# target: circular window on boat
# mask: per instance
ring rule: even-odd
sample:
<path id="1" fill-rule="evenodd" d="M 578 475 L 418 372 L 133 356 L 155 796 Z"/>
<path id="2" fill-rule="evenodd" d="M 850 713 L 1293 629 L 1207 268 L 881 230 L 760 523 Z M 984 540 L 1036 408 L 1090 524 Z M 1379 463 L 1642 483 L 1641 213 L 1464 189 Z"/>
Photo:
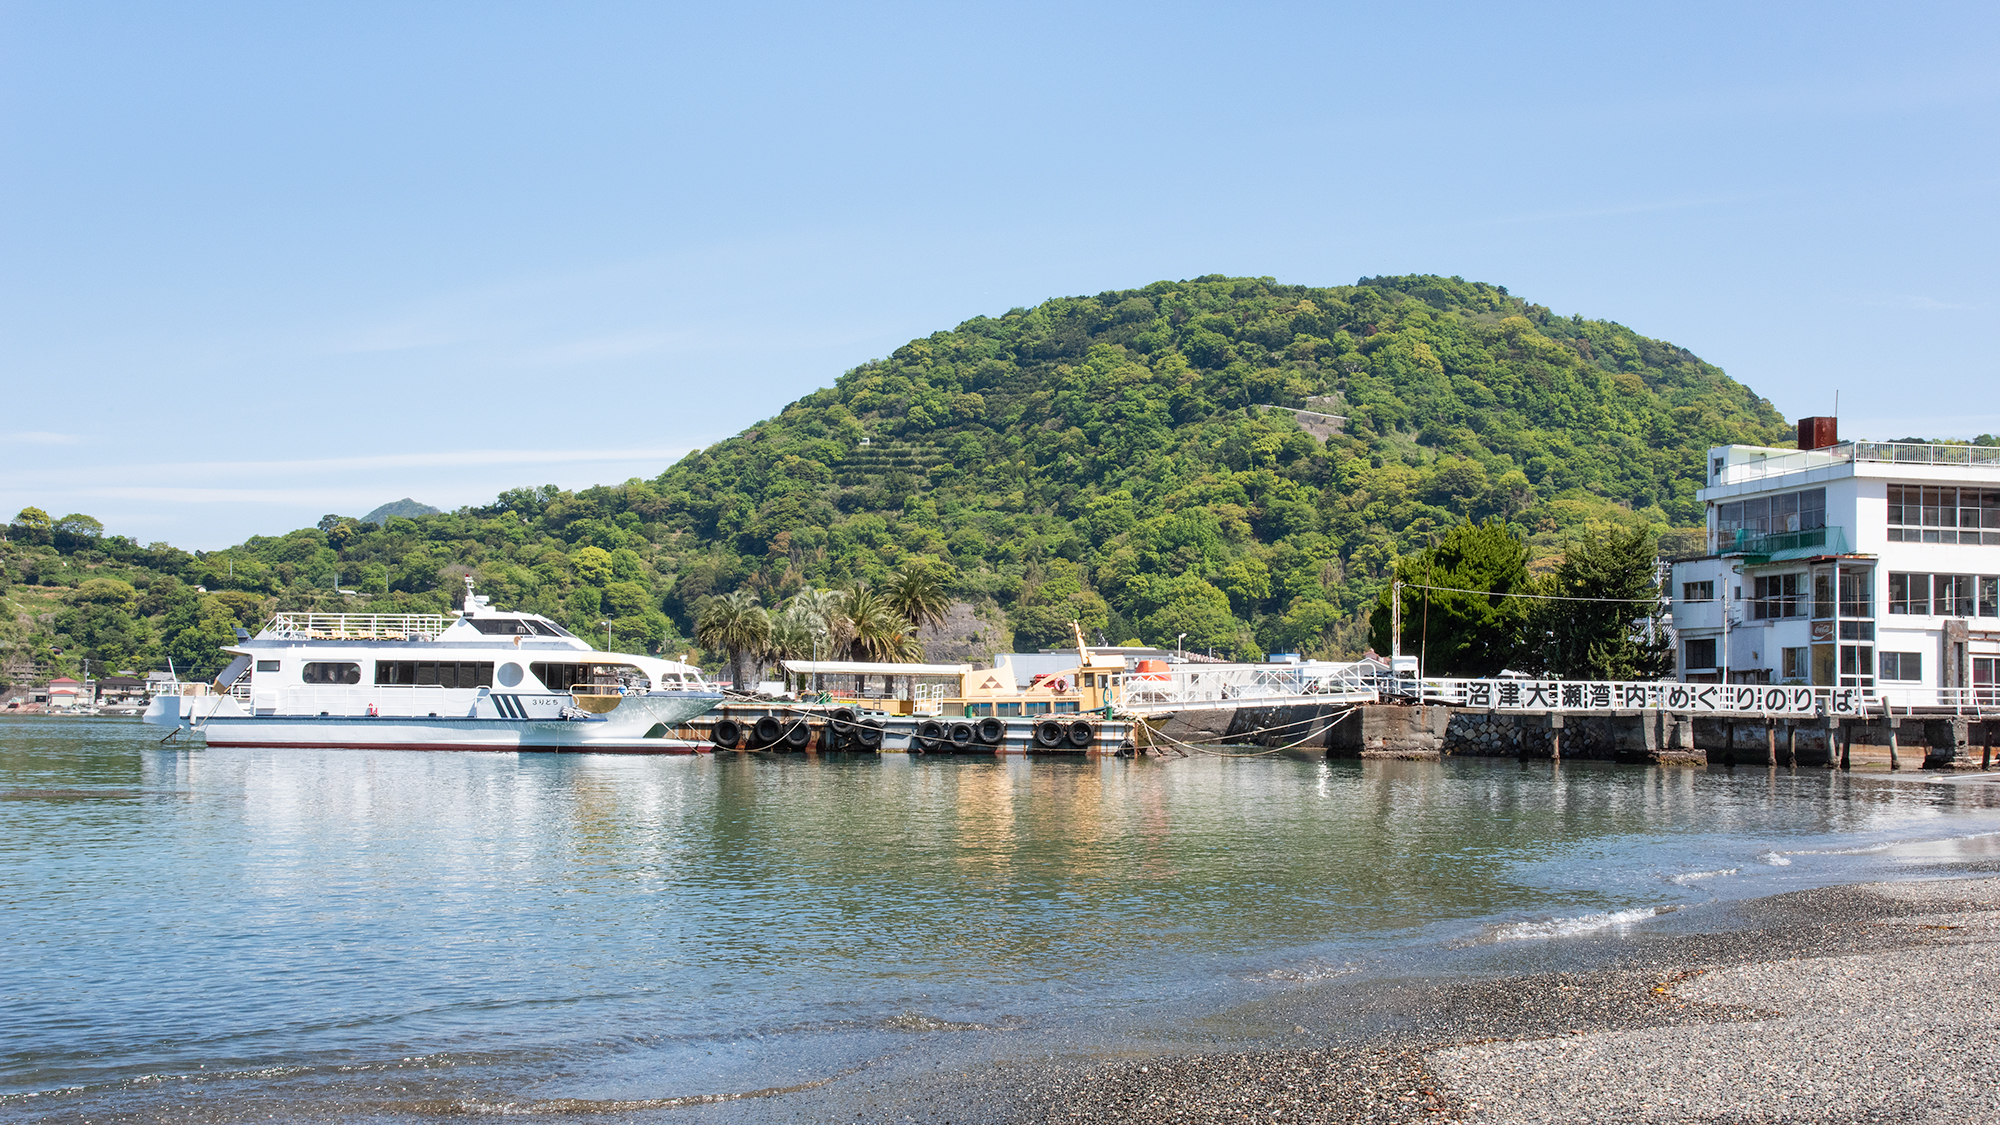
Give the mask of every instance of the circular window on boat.
<path id="1" fill-rule="evenodd" d="M 523 677 L 523 669 L 518 663 L 503 663 L 497 670 L 496 677 L 500 685 L 511 688 L 521 684 Z"/>

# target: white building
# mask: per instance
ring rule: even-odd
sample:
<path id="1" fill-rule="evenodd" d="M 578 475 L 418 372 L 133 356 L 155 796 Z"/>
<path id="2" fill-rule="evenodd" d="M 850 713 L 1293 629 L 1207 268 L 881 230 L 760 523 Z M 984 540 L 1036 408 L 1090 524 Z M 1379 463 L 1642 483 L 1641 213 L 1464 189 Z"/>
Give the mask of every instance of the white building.
<path id="1" fill-rule="evenodd" d="M 1709 555 L 1674 563 L 1671 593 L 1683 681 L 1869 687 L 1895 704 L 1974 703 L 1945 689 L 1981 688 L 1977 702 L 2000 701 L 2000 448 L 1836 441 L 1831 419 L 1801 419 L 1799 450 L 1733 445 L 1711 449 L 1707 485 L 1696 494 L 1706 505 Z"/>

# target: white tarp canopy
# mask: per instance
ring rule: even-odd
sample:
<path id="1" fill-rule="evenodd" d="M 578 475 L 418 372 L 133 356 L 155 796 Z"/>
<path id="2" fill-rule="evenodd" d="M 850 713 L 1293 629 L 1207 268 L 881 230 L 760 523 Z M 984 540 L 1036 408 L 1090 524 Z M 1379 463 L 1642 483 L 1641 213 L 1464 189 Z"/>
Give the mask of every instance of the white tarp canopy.
<path id="1" fill-rule="evenodd" d="M 972 670 L 971 664 L 935 664 L 891 663 L 856 661 L 804 661 L 793 660 L 781 662 L 788 671 L 797 674 L 842 674 L 872 676 L 960 676 Z"/>

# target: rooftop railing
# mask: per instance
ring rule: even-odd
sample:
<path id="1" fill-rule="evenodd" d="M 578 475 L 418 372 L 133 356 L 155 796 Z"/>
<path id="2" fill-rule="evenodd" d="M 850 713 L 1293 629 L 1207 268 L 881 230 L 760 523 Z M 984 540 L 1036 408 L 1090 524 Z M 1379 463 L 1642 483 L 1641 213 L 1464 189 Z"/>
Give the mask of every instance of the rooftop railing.
<path id="1" fill-rule="evenodd" d="M 434 640 L 452 623 L 451 619 L 438 615 L 416 614 L 330 614 L 295 612 L 279 612 L 273 618 L 259 636 L 285 640 Z"/>
<path id="2" fill-rule="evenodd" d="M 1734 484 L 1818 468 L 1857 462 L 1887 463 L 1965 468 L 1980 470 L 2000 470 L 2000 447 L 1898 442 L 1874 442 L 1852 441 L 1814 450 L 1778 452 L 1725 466 L 1712 482 L 1716 485 Z"/>

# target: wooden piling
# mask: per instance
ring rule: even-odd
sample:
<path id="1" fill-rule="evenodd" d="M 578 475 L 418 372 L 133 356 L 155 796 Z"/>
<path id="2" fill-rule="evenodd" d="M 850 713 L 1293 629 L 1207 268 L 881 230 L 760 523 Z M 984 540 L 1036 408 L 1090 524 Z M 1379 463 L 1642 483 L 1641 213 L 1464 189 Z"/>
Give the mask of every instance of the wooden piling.
<path id="1" fill-rule="evenodd" d="M 1844 722 L 1841 725 L 1841 749 L 1839 763 L 1839 768 L 1843 771 L 1851 771 L 1851 765 L 1852 725 Z"/>
<path id="2" fill-rule="evenodd" d="M 1796 722 L 1788 720 L 1786 726 L 1786 740 L 1785 763 L 1788 768 L 1797 769 L 1797 741 L 1798 727 Z"/>
<path id="3" fill-rule="evenodd" d="M 1734 733 L 1736 724 L 1732 718 L 1724 721 L 1725 740 L 1724 757 L 1724 765 L 1732 767 L 1736 765 L 1736 750 Z"/>
<path id="4" fill-rule="evenodd" d="M 1982 718 L 1981 723 L 1984 747 L 1982 757 L 1982 771 L 1990 770 L 1992 758 L 1993 740 L 1993 728 L 1995 720 L 1991 718 Z"/>
<path id="5" fill-rule="evenodd" d="M 1889 769 L 1893 772 L 1901 770 L 1898 752 L 1898 720 L 1893 717 L 1889 717 L 1887 725 L 1887 730 L 1889 754 Z"/>
<path id="6" fill-rule="evenodd" d="M 1775 768 L 1778 764 L 1776 724 L 1774 720 L 1766 719 L 1766 762 L 1767 768 Z"/>

